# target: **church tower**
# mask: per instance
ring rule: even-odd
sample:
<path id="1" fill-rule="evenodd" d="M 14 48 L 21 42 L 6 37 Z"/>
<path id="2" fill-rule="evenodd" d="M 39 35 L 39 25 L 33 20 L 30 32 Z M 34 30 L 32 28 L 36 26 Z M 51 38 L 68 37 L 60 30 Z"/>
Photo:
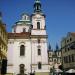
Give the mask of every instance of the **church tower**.
<path id="1" fill-rule="evenodd" d="M 49 71 L 48 63 L 48 59 L 47 46 L 47 36 L 48 38 L 46 31 L 45 16 L 45 15 L 42 11 L 41 7 L 41 3 L 40 0 L 35 0 L 34 7 L 34 11 L 32 15 L 31 14 L 32 24 L 31 37 L 31 41 L 32 45 L 31 43 L 32 47 L 32 71 L 35 71 L 37 73 L 35 74 L 44 75 L 48 75 Z"/>
<path id="2" fill-rule="evenodd" d="M 32 35 L 46 35 L 46 31 L 45 20 L 45 16 L 43 12 L 42 14 L 41 4 L 40 0 L 35 0 L 34 7 L 34 13 L 32 15 L 32 28 L 33 26 L 31 33 Z M 37 34 L 36 33 L 37 31 Z"/>
<path id="3" fill-rule="evenodd" d="M 47 37 L 48 37 L 46 32 L 45 17 L 44 13 L 43 13 L 41 8 L 41 4 L 40 0 L 35 0 L 34 7 L 34 11 L 31 16 L 25 13 L 24 12 L 21 16 L 21 19 L 15 23 L 15 24 L 12 28 L 12 33 L 8 33 L 8 53 L 7 51 L 8 55 L 8 68 L 7 72 L 10 74 L 17 75 L 25 75 L 25 74 L 29 75 L 31 73 L 35 73 L 35 75 L 49 75 L 48 59 L 47 46 Z"/>

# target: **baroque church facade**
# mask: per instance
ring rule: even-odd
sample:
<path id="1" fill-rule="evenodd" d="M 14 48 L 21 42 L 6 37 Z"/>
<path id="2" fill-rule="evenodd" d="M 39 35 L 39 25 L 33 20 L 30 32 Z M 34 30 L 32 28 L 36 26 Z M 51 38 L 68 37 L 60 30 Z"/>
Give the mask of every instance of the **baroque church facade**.
<path id="1" fill-rule="evenodd" d="M 48 36 L 46 30 L 45 18 L 45 14 L 42 12 L 41 8 L 41 4 L 40 0 L 35 0 L 34 7 L 34 13 L 33 13 L 30 15 L 24 13 L 21 15 L 21 19 L 13 25 L 12 30 L 12 32 L 10 33 L 8 33 L 8 49 L 7 56 L 8 62 L 7 73 L 9 74 L 18 75 L 22 75 L 27 74 L 27 75 L 31 73 L 35 73 L 37 75 L 49 75 L 48 59 L 47 46 L 47 40 Z"/>

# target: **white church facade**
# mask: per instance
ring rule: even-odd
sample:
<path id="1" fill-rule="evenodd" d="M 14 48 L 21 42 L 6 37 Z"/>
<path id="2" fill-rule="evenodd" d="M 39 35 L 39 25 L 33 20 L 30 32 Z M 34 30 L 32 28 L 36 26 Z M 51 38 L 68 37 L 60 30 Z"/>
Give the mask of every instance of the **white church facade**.
<path id="1" fill-rule="evenodd" d="M 34 13 L 31 15 L 25 14 L 24 12 L 21 16 L 21 19 L 13 25 L 12 30 L 12 32 L 10 33 L 8 33 L 8 50 L 7 55 L 8 63 L 7 72 L 8 74 L 17 75 L 23 75 L 27 74 L 27 75 L 31 73 L 35 73 L 35 75 L 49 75 L 49 69 L 48 60 L 47 45 L 48 40 L 47 42 L 47 40 L 48 36 L 46 30 L 45 17 L 44 13 L 42 13 L 40 0 L 35 0 L 34 7 Z"/>

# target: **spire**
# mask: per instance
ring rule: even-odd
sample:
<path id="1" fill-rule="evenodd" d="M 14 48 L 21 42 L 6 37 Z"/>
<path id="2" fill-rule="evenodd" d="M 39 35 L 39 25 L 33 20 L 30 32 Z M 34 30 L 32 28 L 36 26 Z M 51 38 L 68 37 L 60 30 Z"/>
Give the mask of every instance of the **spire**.
<path id="1" fill-rule="evenodd" d="M 51 50 L 51 46 L 49 42 L 49 44 L 48 49 Z"/>
<path id="2" fill-rule="evenodd" d="M 35 0 L 34 7 L 34 12 L 41 12 L 41 4 L 40 0 Z"/>
<path id="3" fill-rule="evenodd" d="M 59 47 L 57 43 L 56 46 L 56 50 L 59 50 Z"/>

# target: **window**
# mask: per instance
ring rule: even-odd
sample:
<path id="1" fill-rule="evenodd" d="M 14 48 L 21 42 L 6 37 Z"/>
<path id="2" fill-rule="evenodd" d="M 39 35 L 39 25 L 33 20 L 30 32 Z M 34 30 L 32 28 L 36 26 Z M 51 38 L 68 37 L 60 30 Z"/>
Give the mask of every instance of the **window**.
<path id="1" fill-rule="evenodd" d="M 23 28 L 23 32 L 26 32 L 26 28 Z"/>
<path id="2" fill-rule="evenodd" d="M 24 56 L 25 54 L 25 47 L 26 46 L 22 45 L 20 47 L 20 56 Z"/>
<path id="3" fill-rule="evenodd" d="M 69 41 L 70 40 L 67 40 L 67 44 Z"/>
<path id="4" fill-rule="evenodd" d="M 38 65 L 38 69 L 39 69 L 43 68 L 41 66 L 41 62 L 39 62 Z"/>
<path id="5" fill-rule="evenodd" d="M 65 46 L 65 51 L 66 53 L 67 49 Z"/>
<path id="6" fill-rule="evenodd" d="M 58 62 L 57 61 L 57 59 L 54 59 L 54 63 Z"/>
<path id="7" fill-rule="evenodd" d="M 25 21 L 27 17 L 25 16 L 27 15 L 23 16 L 23 18 Z"/>
<path id="8" fill-rule="evenodd" d="M 72 54 L 72 62 L 74 62 L 74 54 Z"/>
<path id="9" fill-rule="evenodd" d="M 72 41 L 72 38 L 70 38 L 70 41 Z"/>
<path id="10" fill-rule="evenodd" d="M 49 58 L 49 61 L 52 62 L 52 58 Z"/>
<path id="11" fill-rule="evenodd" d="M 37 22 L 37 29 L 40 29 L 40 22 Z"/>
<path id="12" fill-rule="evenodd" d="M 28 15 L 27 18 L 28 21 L 30 19 Z"/>
<path id="13" fill-rule="evenodd" d="M 68 63 L 69 61 L 69 59 L 67 55 L 65 58 L 65 63 Z"/>
<path id="14" fill-rule="evenodd" d="M 69 63 L 71 63 L 71 58 L 69 54 L 68 59 L 69 57 Z"/>
<path id="15" fill-rule="evenodd" d="M 63 60 L 64 58 L 64 63 L 66 63 L 66 60 L 64 56 Z"/>
<path id="16" fill-rule="evenodd" d="M 68 48 L 68 52 L 70 49 L 71 48 Z"/>
<path id="17" fill-rule="evenodd" d="M 40 39 L 38 39 L 38 43 L 40 43 Z"/>
<path id="18" fill-rule="evenodd" d="M 64 59 L 64 63 L 68 63 L 69 59 L 68 61 L 68 56 L 65 56 Z"/>
<path id="19" fill-rule="evenodd" d="M 20 64 L 20 74 L 24 74 L 24 69 L 25 65 L 24 64 Z"/>
<path id="20" fill-rule="evenodd" d="M 38 49 L 38 55 L 41 55 L 41 51 L 42 50 Z"/>

